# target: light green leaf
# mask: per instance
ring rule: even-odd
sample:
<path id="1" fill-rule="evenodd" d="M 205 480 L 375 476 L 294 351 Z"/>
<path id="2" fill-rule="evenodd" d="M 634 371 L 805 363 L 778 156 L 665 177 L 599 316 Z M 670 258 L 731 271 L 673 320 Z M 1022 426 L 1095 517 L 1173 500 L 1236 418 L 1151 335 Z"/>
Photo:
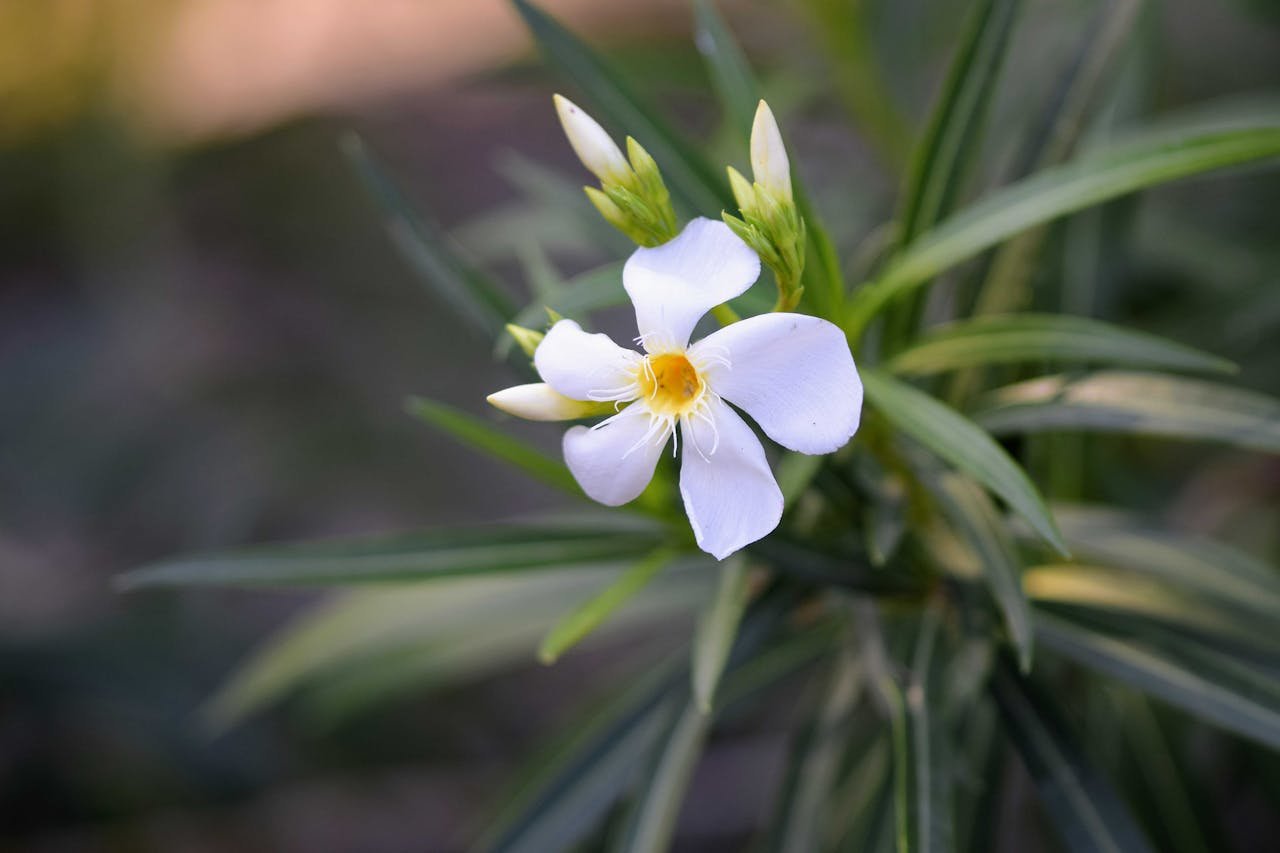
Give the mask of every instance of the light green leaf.
<path id="1" fill-rule="evenodd" d="M 511 0 L 547 59 L 589 96 L 595 108 L 594 117 L 621 133 L 635 137 L 661 165 L 673 195 L 680 196 L 692 210 L 706 214 L 729 208 L 733 201 L 726 179 L 713 170 L 699 152 L 677 136 L 652 108 L 642 102 L 632 91 L 621 75 L 576 36 L 528 0 Z"/>
<path id="2" fill-rule="evenodd" d="M 426 583 L 364 589 L 336 596 L 308 610 L 276 632 L 235 671 L 206 706 L 205 718 L 220 730 L 265 707 L 301 690 L 316 722 L 331 723 L 404 690 L 428 688 L 460 680 L 481 678 L 498 667 L 531 660 L 538 635 L 560 615 L 565 598 L 579 597 L 608 578 L 611 566 L 585 566 L 573 569 L 514 576 L 476 576 L 447 578 Z M 644 593 L 600 635 L 645 621 L 690 612 L 691 604 L 709 592 L 703 572 L 692 571 L 670 575 Z"/>
<path id="3" fill-rule="evenodd" d="M 1044 502 L 1024 472 L 985 431 L 952 409 L 926 394 L 879 371 L 867 370 L 862 373 L 867 399 L 895 429 L 908 436 L 945 461 L 970 475 L 1002 499 L 1050 544 L 1065 556 L 1067 549 Z"/>
<path id="4" fill-rule="evenodd" d="M 855 342 L 871 320 L 892 300 L 917 288 L 941 272 L 1025 230 L 1079 210 L 1151 186 L 1218 169 L 1280 158 L 1280 124 L 1270 121 L 1257 127 L 1176 132 L 1166 130 L 1155 137 L 1084 155 L 1061 166 L 1050 168 L 1002 189 L 954 215 L 926 233 L 892 261 L 878 279 L 858 290 L 847 306 L 844 329 Z"/>
<path id="5" fill-rule="evenodd" d="M 660 548 L 633 565 L 602 590 L 581 604 L 556 623 L 543 639 L 539 651 L 539 659 L 545 664 L 554 663 L 559 657 L 606 621 L 610 616 L 632 598 L 676 557 L 670 549 Z"/>
<path id="6" fill-rule="evenodd" d="M 1280 453 L 1280 401 L 1257 393 L 1209 382 L 1164 375 L 1114 371 L 1096 373 L 1077 379 L 1065 375 L 1045 377 L 998 389 L 983 399 L 974 420 L 996 434 L 1078 429 L 1214 441 L 1263 452 Z"/>
<path id="7" fill-rule="evenodd" d="M 350 133 L 341 138 L 341 148 L 362 181 L 383 210 L 388 231 L 393 241 L 413 270 L 429 285 L 433 292 L 447 300 L 459 314 L 490 339 L 496 338 L 515 313 L 516 309 L 510 298 L 498 285 L 464 259 L 445 233 L 414 213 L 408 202 L 381 168 L 357 135 Z"/>
<path id="8" fill-rule="evenodd" d="M 899 826 L 905 828 L 905 835 L 899 834 L 899 853 L 943 853 L 954 849 L 953 784 L 949 732 L 936 688 L 938 668 L 934 658 L 938 650 L 941 613 L 932 606 L 924 614 L 913 655 L 909 685 L 901 699 L 901 710 L 896 707 L 893 721 L 895 745 L 899 739 L 899 726 L 903 729 L 901 744 L 895 746 L 895 758 L 902 762 L 899 771 L 900 781 L 894 788 L 898 793 Z M 899 749 L 905 749 L 905 754 L 898 756 Z"/>
<path id="9" fill-rule="evenodd" d="M 257 547 L 215 554 L 180 557 L 136 569 L 121 576 L 120 587 L 127 589 L 154 586 L 200 585 L 205 586 L 290 586 L 345 585 L 444 578 L 461 575 L 507 573 L 531 569 L 625 563 L 647 554 L 661 540 L 654 528 L 592 525 L 529 524 L 476 527 L 416 534 Z"/>
<path id="10" fill-rule="evenodd" d="M 1079 663 L 1182 708 L 1190 713 L 1280 750 L 1280 711 L 1276 703 L 1280 694 L 1269 681 L 1270 690 L 1260 690 L 1241 679 L 1244 667 L 1227 668 L 1189 665 L 1165 648 L 1157 650 L 1135 641 L 1128 641 L 1098 633 L 1056 616 L 1038 612 L 1036 622 L 1037 636 L 1040 642 Z"/>
<path id="11" fill-rule="evenodd" d="M 1033 639 L 1030 608 L 1023 590 L 1021 561 L 1011 539 L 1004 528 L 1003 520 L 984 492 L 966 478 L 954 474 L 925 480 L 939 503 L 939 508 L 975 553 L 992 594 L 1000 608 L 1022 672 L 1031 671 Z"/>
<path id="12" fill-rule="evenodd" d="M 650 778 L 642 788 L 628 824 L 616 849 L 625 853 L 664 853 L 670 849 L 676 825 L 692 773 L 700 757 L 711 722 L 711 715 L 704 713 L 692 699 L 684 707 L 668 734 Z"/>
<path id="13" fill-rule="evenodd" d="M 497 429 L 489 422 L 437 401 L 414 397 L 407 400 L 406 409 L 410 414 L 477 451 L 507 462 L 519 468 L 538 480 L 573 495 L 582 497 L 581 490 L 563 462 L 552 458 L 533 446 L 512 437 Z"/>
<path id="14" fill-rule="evenodd" d="M 1150 844 L 1110 785 L 1091 764 L 1055 713 L 1051 702 L 1008 665 L 997 670 L 993 688 L 1008 734 L 1039 789 L 1042 804 L 1068 849 L 1077 853 L 1126 853 L 1151 850 Z"/>
<path id="15" fill-rule="evenodd" d="M 628 298 L 622 284 L 622 262 L 606 264 L 579 274 L 541 300 L 535 301 L 518 313 L 516 322 L 521 325 L 540 327 L 546 323 L 546 309 L 550 308 L 560 314 L 581 321 L 590 312 L 628 303 Z"/>
<path id="16" fill-rule="evenodd" d="M 721 563 L 717 591 L 699 620 L 693 643 L 691 665 L 691 683 L 696 706 L 705 714 L 710 713 L 716 690 L 735 639 L 741 618 L 750 596 L 751 584 L 745 558 L 739 554 Z"/>
<path id="17" fill-rule="evenodd" d="M 1031 361 L 1079 361 L 1176 370 L 1234 372 L 1237 368 L 1231 362 L 1161 338 L 1085 318 L 1065 315 L 1012 314 L 977 318 L 951 324 L 932 330 L 922 341 L 893 359 L 888 366 L 895 373 L 922 375 L 975 366 Z"/>

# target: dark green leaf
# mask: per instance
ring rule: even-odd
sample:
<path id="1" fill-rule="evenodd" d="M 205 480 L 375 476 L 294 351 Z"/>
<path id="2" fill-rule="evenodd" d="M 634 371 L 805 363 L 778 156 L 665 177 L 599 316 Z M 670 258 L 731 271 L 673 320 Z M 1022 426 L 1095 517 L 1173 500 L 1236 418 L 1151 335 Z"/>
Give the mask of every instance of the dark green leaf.
<path id="1" fill-rule="evenodd" d="M 1134 142 L 1086 155 L 1061 166 L 1051 168 L 992 193 L 924 234 L 891 262 L 878 279 L 857 291 L 847 307 L 845 328 L 851 339 L 857 341 L 870 321 L 892 300 L 915 289 L 943 271 L 1034 226 L 1144 188 L 1217 169 L 1270 160 L 1280 156 L 1280 127 L 1272 120 L 1262 125 L 1244 128 L 1164 132 L 1154 139 Z"/>
<path id="2" fill-rule="evenodd" d="M 596 110 L 595 117 L 619 131 L 635 137 L 660 164 L 673 194 L 681 198 L 695 212 L 707 214 L 730 208 L 733 202 L 726 180 L 715 171 L 698 152 L 683 140 L 647 105 L 642 102 L 618 72 L 572 33 L 536 6 L 524 0 L 512 0 L 547 59 L 589 96 Z"/>
<path id="3" fill-rule="evenodd" d="M 973 366 L 1030 361 L 1081 361 L 1176 370 L 1233 372 L 1237 368 L 1231 362 L 1164 339 L 1085 318 L 1066 315 L 1015 314 L 976 318 L 933 329 L 921 342 L 894 358 L 888 367 L 896 373 L 929 374 Z"/>
<path id="4" fill-rule="evenodd" d="M 985 494 L 970 480 L 954 475 L 924 481 L 930 486 L 942 512 L 972 549 L 1003 616 L 1022 671 L 1030 672 L 1033 649 L 1031 613 L 1022 584 L 1022 564 L 1012 541 L 1005 530 L 1003 520 Z"/>
<path id="5" fill-rule="evenodd" d="M 1101 634 L 1057 616 L 1038 612 L 1036 622 L 1037 636 L 1040 642 L 1079 663 L 1174 704 L 1193 714 L 1280 750 L 1280 712 L 1277 705 L 1280 694 L 1273 683 L 1255 678 L 1253 685 L 1243 676 L 1248 669 L 1197 666 L 1170 653 L 1167 648 L 1159 649 Z"/>
<path id="6" fill-rule="evenodd" d="M 922 232 L 934 224 L 951 209 L 977 149 L 977 143 L 1005 56 L 1014 19 L 1021 5 L 1020 0 L 982 0 L 971 9 L 967 27 L 961 37 L 938 100 L 933 106 L 926 131 L 915 151 L 903 191 L 903 208 L 899 217 L 900 243 L 908 246 Z"/>
<path id="7" fill-rule="evenodd" d="M 1021 516 L 1049 543 L 1065 555 L 1067 549 L 1045 504 L 1026 474 L 986 432 L 952 409 L 926 394 L 879 371 L 867 370 L 862 375 L 868 400 L 895 429 L 908 436 L 948 463 L 968 473 L 1002 499 Z"/>
<path id="8" fill-rule="evenodd" d="M 341 147 L 371 194 L 383 210 L 389 235 L 414 271 L 431 287 L 432 291 L 446 299 L 462 317 L 466 319 L 489 339 L 495 339 L 516 312 L 515 305 L 498 285 L 464 259 L 445 233 L 414 213 L 408 202 L 376 162 L 360 138 L 353 133 L 342 137 Z"/>
<path id="9" fill-rule="evenodd" d="M 1066 376 L 1051 376 L 1015 384 L 990 393 L 974 420 L 996 434 L 1076 429 L 1215 441 L 1249 449 L 1280 454 L 1280 401 L 1257 393 L 1203 381 L 1164 375 L 1118 372 L 1100 372 L 1077 379 Z"/>
<path id="10" fill-rule="evenodd" d="M 998 668 L 993 687 L 1010 738 L 1035 781 L 1045 809 L 1068 848 L 1076 853 L 1121 853 L 1152 850 L 1139 828 L 1109 784 L 1091 764 L 1055 713 L 1052 703 L 1028 682 L 1018 676 L 1011 665 Z"/>
<path id="11" fill-rule="evenodd" d="M 696 46 L 705 59 L 716 93 L 730 120 L 731 125 L 742 140 L 744 149 L 749 138 L 760 93 L 745 56 L 716 9 L 713 0 L 694 0 Z"/>
<path id="12" fill-rule="evenodd" d="M 216 554 L 182 557 L 133 570 L 120 578 L 122 588 L 183 585 L 276 586 L 344 585 L 394 581 L 414 581 L 463 575 L 487 574 L 566 566 L 593 566 L 631 562 L 648 553 L 661 538 L 654 530 L 636 526 L 550 525 L 508 525 L 449 530 L 427 533 L 297 545 L 263 546 Z"/>
<path id="13" fill-rule="evenodd" d="M 518 440 L 495 428 L 489 422 L 439 402 L 420 398 L 412 398 L 405 404 L 409 413 L 471 448 L 514 465 L 538 480 L 576 496 L 581 496 L 581 490 L 564 464 L 530 445 Z"/>

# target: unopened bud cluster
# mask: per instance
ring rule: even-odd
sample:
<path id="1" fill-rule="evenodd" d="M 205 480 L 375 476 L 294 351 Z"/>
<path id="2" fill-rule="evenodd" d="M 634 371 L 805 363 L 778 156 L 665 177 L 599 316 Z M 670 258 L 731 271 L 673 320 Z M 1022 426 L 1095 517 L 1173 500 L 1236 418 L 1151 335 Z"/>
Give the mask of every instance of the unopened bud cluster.
<path id="1" fill-rule="evenodd" d="M 754 184 L 732 167 L 727 168 L 731 187 L 740 212 L 740 218 L 724 212 L 721 217 L 733 231 L 760 255 L 762 262 L 773 271 L 778 287 L 777 311 L 791 311 L 797 306 L 803 292 L 801 281 L 805 262 L 805 226 L 795 204 L 792 191 L 789 161 L 776 122 L 766 102 L 760 101 L 753 125 L 750 147 Z"/>
<path id="2" fill-rule="evenodd" d="M 762 99 L 755 114 L 750 143 L 753 183 L 731 166 L 727 172 L 740 215 L 722 213 L 723 220 L 772 270 L 779 290 L 775 311 L 792 311 L 798 304 L 803 292 L 802 278 L 805 262 L 805 225 L 793 198 L 789 161 L 775 117 Z M 567 99 L 556 94 L 554 102 L 565 133 L 582 163 L 600 180 L 600 188 L 584 187 L 586 194 L 604 218 L 642 247 L 656 247 L 674 238 L 679 231 L 670 197 L 655 160 L 631 136 L 626 138 L 626 156 L 607 133 L 593 118 Z"/>
<path id="3" fill-rule="evenodd" d="M 669 192 L 664 183 L 656 162 L 635 139 L 626 137 L 626 157 L 607 132 L 592 118 L 566 98 L 556 94 L 554 101 L 564 131 L 580 161 L 600 180 L 600 188 L 584 187 L 587 196 L 605 219 L 639 245 L 653 248 L 674 238 L 678 232 L 676 219 Z"/>

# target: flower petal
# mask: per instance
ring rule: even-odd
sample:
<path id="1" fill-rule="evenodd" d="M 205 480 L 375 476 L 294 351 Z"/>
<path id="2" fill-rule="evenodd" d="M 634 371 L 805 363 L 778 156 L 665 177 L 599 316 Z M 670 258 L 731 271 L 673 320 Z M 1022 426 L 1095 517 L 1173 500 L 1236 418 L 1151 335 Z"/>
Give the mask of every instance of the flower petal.
<path id="1" fill-rule="evenodd" d="M 697 417 L 682 420 L 682 451 L 680 488 L 686 510 L 699 547 L 719 560 L 765 536 L 777 526 L 783 511 L 783 496 L 769 468 L 762 446 L 748 425 L 721 400 L 711 400 L 704 410 L 712 423 Z"/>
<path id="2" fill-rule="evenodd" d="M 488 395 L 487 400 L 491 405 L 511 415 L 535 421 L 557 421 L 577 419 L 600 413 L 602 408 L 606 410 L 612 407 L 607 403 L 584 402 L 566 397 L 544 383 L 532 383 L 510 387 Z"/>
<path id="3" fill-rule="evenodd" d="M 563 450 L 567 466 L 586 494 L 594 500 L 609 506 L 622 505 L 636 498 L 651 480 L 658 459 L 667 442 L 663 440 L 646 439 L 652 423 L 648 411 L 642 404 L 632 404 L 617 415 L 593 428 L 578 425 L 567 431 L 563 440 Z"/>
<path id="4" fill-rule="evenodd" d="M 721 329 L 690 347 L 689 356 L 694 365 L 704 364 L 703 373 L 711 389 L 749 414 L 770 438 L 790 449 L 809 454 L 831 453 L 845 444 L 859 428 L 863 391 L 845 335 L 834 325 L 817 317 L 783 312 L 754 316 Z M 727 358 L 728 366 L 718 362 Z"/>
<path id="5" fill-rule="evenodd" d="M 635 384 L 640 355 L 617 345 L 607 335 L 586 333 L 573 320 L 559 320 L 548 332 L 534 354 L 535 368 L 544 381 L 560 394 L 576 400 L 630 399 L 607 393 Z"/>
<path id="6" fill-rule="evenodd" d="M 652 353 L 684 348 L 698 320 L 712 308 L 745 292 L 759 276 L 760 264 L 758 256 L 722 222 L 697 217 L 690 222 L 676 238 L 658 247 L 637 249 L 629 258 L 622 273 L 624 286 L 635 307 L 638 328 L 646 349 Z"/>

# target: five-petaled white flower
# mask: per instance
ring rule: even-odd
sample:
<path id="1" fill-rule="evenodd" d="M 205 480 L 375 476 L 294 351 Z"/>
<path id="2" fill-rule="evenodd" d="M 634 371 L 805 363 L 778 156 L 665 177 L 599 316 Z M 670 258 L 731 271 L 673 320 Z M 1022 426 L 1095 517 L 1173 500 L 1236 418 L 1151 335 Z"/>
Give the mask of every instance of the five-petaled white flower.
<path id="1" fill-rule="evenodd" d="M 669 439 L 681 445 L 680 491 L 698 545 L 719 560 L 770 533 L 780 521 L 784 500 L 753 430 L 727 403 L 747 413 L 772 440 L 805 454 L 829 454 L 844 445 L 859 427 L 863 389 L 844 335 L 835 325 L 817 317 L 791 313 L 764 314 L 735 322 L 690 345 L 689 339 L 698 320 L 712 308 L 745 292 L 760 274 L 759 257 L 723 223 L 701 218 L 691 221 L 676 239 L 655 248 L 638 248 L 624 266 L 623 285 L 634 305 L 642 353 L 618 346 L 604 334 L 587 334 L 572 320 L 559 320 L 535 350 L 534 365 L 545 384 L 515 387 L 490 396 L 490 403 L 513 414 L 541 419 L 580 417 L 586 403 L 608 403 L 616 413 L 592 427 L 574 426 L 563 436 L 565 463 L 588 496 L 610 507 L 627 503 L 643 492 Z"/>

